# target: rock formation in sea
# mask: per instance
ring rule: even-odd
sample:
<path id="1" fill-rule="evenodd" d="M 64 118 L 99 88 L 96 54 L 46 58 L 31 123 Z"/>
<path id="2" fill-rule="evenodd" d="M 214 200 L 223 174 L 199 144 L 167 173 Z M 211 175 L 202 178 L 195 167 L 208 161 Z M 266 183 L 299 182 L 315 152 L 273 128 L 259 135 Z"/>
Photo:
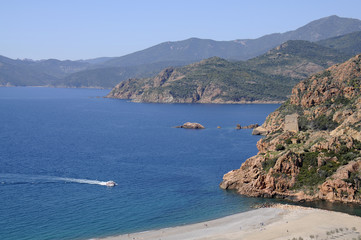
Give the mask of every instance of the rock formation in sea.
<path id="1" fill-rule="evenodd" d="M 242 125 L 241 129 L 254 129 L 260 126 L 258 125 L 260 124 L 249 124 L 251 125 L 243 126 Z"/>
<path id="2" fill-rule="evenodd" d="M 206 128 L 202 125 L 198 123 L 195 123 L 188 122 L 184 123 L 184 124 L 180 126 L 176 126 L 176 128 L 180 128 L 191 129 L 202 129 Z"/>
<path id="3" fill-rule="evenodd" d="M 331 67 L 302 81 L 293 88 L 291 97 L 275 111 L 269 115 L 262 126 L 254 129 L 254 134 L 266 134 L 257 144 L 258 154 L 246 160 L 239 169 L 231 171 L 224 175 L 220 187 L 224 189 L 233 189 L 241 194 L 258 197 L 279 197 L 296 201 L 321 200 L 361 203 L 361 90 L 361 55 L 358 55 L 345 62 Z"/>

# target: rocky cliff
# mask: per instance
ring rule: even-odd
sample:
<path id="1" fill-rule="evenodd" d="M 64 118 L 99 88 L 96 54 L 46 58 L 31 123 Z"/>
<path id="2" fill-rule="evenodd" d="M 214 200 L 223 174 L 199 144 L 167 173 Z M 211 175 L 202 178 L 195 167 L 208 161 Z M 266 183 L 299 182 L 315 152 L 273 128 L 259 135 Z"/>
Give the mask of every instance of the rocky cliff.
<path id="1" fill-rule="evenodd" d="M 220 186 L 224 189 L 233 189 L 244 195 L 260 197 L 280 197 L 297 201 L 321 199 L 331 201 L 354 202 L 361 203 L 361 96 L 360 92 L 361 80 L 361 55 L 357 55 L 344 63 L 331 67 L 302 81 L 293 88 L 291 97 L 279 108 L 268 116 L 262 127 L 268 134 L 257 143 L 258 154 L 246 160 L 239 169 L 231 171 L 225 175 Z"/>

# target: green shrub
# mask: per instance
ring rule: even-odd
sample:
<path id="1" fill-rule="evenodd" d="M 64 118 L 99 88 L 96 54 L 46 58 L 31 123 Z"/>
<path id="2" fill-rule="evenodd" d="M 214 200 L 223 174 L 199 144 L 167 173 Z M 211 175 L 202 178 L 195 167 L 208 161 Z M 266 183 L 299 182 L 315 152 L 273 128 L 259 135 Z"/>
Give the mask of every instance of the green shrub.
<path id="1" fill-rule="evenodd" d="M 347 98 L 342 95 L 338 96 L 338 97 L 334 99 L 330 99 L 326 100 L 324 104 L 325 104 L 325 106 L 329 108 L 330 107 L 333 105 L 343 105 L 345 106 L 350 104 L 351 102 L 351 100 Z"/>
<path id="2" fill-rule="evenodd" d="M 351 100 L 347 98 L 342 95 L 338 97 L 334 100 L 334 104 L 340 105 L 339 104 L 343 105 L 347 105 L 350 104 Z"/>
<path id="3" fill-rule="evenodd" d="M 344 149 L 340 152 L 336 153 L 332 151 L 324 153 L 326 157 L 336 157 L 338 161 L 326 161 L 324 165 L 318 167 L 318 152 L 306 152 L 301 154 L 302 164 L 299 174 L 297 177 L 295 186 L 294 187 L 295 189 L 300 188 L 304 186 L 314 186 L 325 181 L 327 177 L 329 177 L 336 172 L 339 167 L 346 164 L 356 158 L 360 156 L 359 152 L 352 149 Z M 349 178 L 350 179 L 346 179 L 347 182 L 352 183 L 358 186 L 361 182 L 358 175 L 353 175 L 351 174 Z"/>
<path id="4" fill-rule="evenodd" d="M 338 125 L 338 123 L 332 120 L 332 115 L 326 116 L 327 115 L 322 115 L 317 118 L 313 120 L 312 125 L 313 129 L 320 130 L 334 130 Z"/>
<path id="5" fill-rule="evenodd" d="M 317 166 L 317 162 L 318 162 L 317 158 L 319 154 L 319 152 L 307 152 L 309 153 L 304 153 L 301 155 L 302 161 L 303 159 L 303 164 L 307 164 L 305 165 L 315 167 Z"/>
<path id="6" fill-rule="evenodd" d="M 298 113 L 299 115 L 303 115 L 303 111 L 302 107 L 297 105 L 291 104 L 289 99 L 285 102 L 277 109 L 283 116 L 288 115 L 295 113 Z"/>
<path id="7" fill-rule="evenodd" d="M 361 79 L 354 78 L 355 79 L 351 79 L 349 82 L 349 86 L 351 86 L 357 89 L 359 89 L 361 85 Z"/>
<path id="8" fill-rule="evenodd" d="M 279 151 L 285 150 L 285 147 L 281 144 L 277 144 L 276 146 L 276 150 Z"/>
<path id="9" fill-rule="evenodd" d="M 327 70 L 323 71 L 323 72 L 319 74 L 318 73 L 316 77 L 321 78 L 327 77 L 331 76 L 331 72 L 328 70 Z"/>
<path id="10" fill-rule="evenodd" d="M 361 142 L 357 140 L 353 140 L 353 147 L 358 150 L 361 150 Z"/>
<path id="11" fill-rule="evenodd" d="M 298 119 L 299 130 L 302 131 L 306 131 L 310 129 L 317 130 L 334 130 L 338 125 L 338 123 L 332 120 L 333 116 L 332 115 L 326 116 L 327 115 L 322 115 L 313 120 L 309 120 L 304 116 L 300 116 Z"/>
<path id="12" fill-rule="evenodd" d="M 308 131 L 306 130 L 310 129 L 310 121 L 308 120 L 307 119 L 305 116 L 299 116 L 298 120 L 299 130 L 302 131 Z"/>
<path id="13" fill-rule="evenodd" d="M 319 153 L 317 152 L 308 152 L 301 154 L 302 164 L 301 168 L 296 180 L 297 180 L 295 185 L 294 188 L 300 188 L 304 186 L 314 186 L 321 182 L 321 181 L 325 179 L 324 174 L 319 174 L 317 170 L 317 158 Z"/>
<path id="14" fill-rule="evenodd" d="M 271 169 L 269 168 L 273 168 L 277 161 L 277 158 L 273 158 L 271 159 L 267 159 L 263 162 L 262 163 L 262 168 L 265 169 L 263 170 L 267 172 Z"/>

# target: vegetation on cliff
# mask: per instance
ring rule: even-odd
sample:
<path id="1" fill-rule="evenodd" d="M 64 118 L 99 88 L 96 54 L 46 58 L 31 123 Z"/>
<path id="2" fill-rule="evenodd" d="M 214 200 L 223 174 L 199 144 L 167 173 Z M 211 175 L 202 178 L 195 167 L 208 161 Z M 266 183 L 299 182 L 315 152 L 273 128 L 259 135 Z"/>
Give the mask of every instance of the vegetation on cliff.
<path id="1" fill-rule="evenodd" d="M 311 200 L 322 199 L 332 201 L 355 202 L 361 203 L 361 89 L 361 54 L 343 63 L 333 66 L 322 72 L 314 75 L 302 81 L 293 88 L 291 97 L 278 109 L 269 115 L 262 127 L 268 130 L 268 134 L 256 144 L 260 152 L 242 164 L 241 168 L 230 172 L 225 175 L 221 187 L 225 189 L 236 189 L 239 193 L 252 196 L 282 197 L 294 200 Z M 297 125 L 300 131 L 286 131 L 288 123 L 284 119 L 291 114 L 298 114 Z"/>

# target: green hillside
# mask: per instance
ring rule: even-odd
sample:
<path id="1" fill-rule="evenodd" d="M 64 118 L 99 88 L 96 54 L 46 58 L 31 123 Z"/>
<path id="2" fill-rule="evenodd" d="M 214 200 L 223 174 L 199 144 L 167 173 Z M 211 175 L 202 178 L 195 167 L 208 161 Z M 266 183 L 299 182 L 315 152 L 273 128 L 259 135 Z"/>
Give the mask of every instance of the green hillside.
<path id="1" fill-rule="evenodd" d="M 297 40 L 291 40 L 277 47 L 258 57 L 251 59 L 243 64 L 249 68 L 257 70 L 267 74 L 280 75 L 293 78 L 302 79 L 325 68 L 337 63 L 342 62 L 351 57 L 351 55 L 331 48 L 321 46 L 312 42 Z"/>
<path id="2" fill-rule="evenodd" d="M 340 51 L 346 53 L 350 55 L 355 55 L 361 53 L 361 45 L 360 41 L 361 37 L 361 31 L 356 32 L 348 34 L 324 40 L 317 42 L 317 44 L 327 47 L 339 50 Z"/>
<path id="3" fill-rule="evenodd" d="M 178 68 L 169 68 L 164 70 L 155 77 L 142 79 L 130 79 L 117 85 L 108 96 L 114 98 L 130 99 L 141 102 L 194 103 L 227 103 L 260 102 L 281 101 L 285 100 L 290 93 L 293 86 L 303 78 L 309 75 L 320 71 L 336 63 L 344 61 L 348 56 L 336 50 L 317 45 L 317 44 L 305 41 L 289 41 L 263 55 L 245 62 L 230 62 L 222 58 L 215 57 L 193 64 Z"/>

